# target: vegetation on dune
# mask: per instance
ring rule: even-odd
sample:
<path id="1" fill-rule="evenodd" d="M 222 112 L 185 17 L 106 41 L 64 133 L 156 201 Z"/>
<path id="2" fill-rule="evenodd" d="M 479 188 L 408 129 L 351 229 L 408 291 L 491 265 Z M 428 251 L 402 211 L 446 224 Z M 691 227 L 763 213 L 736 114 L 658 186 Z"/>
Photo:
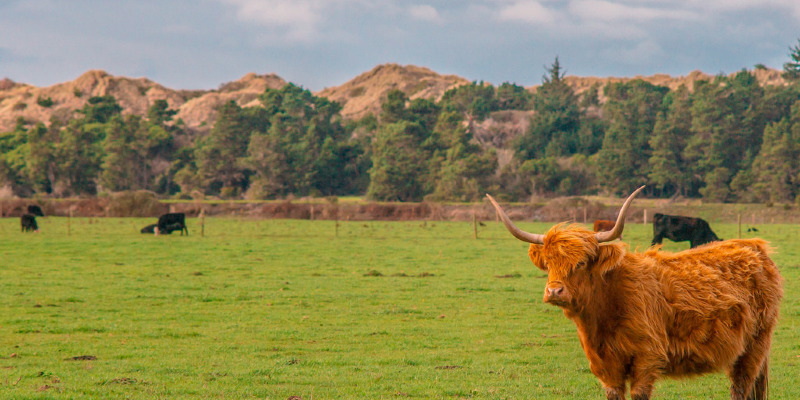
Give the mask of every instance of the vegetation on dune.
<path id="1" fill-rule="evenodd" d="M 534 196 L 573 195 L 624 195 L 643 184 L 649 184 L 647 195 L 658 198 L 685 196 L 716 202 L 797 202 L 800 195 L 800 79 L 789 79 L 795 64 L 787 62 L 785 85 L 761 85 L 752 71 L 743 70 L 731 76 L 720 76 L 673 89 L 637 79 L 592 87 L 578 95 L 565 81 L 565 73 L 557 57 L 534 93 L 509 82 L 496 87 L 479 81 L 449 89 L 438 101 L 414 97 L 396 88 L 384 97 L 380 113 L 355 120 L 343 121 L 339 104 L 290 83 L 280 89 L 267 88 L 259 97 L 260 105 L 244 107 L 232 101 L 221 105 L 209 133 L 194 138 L 163 99 L 155 102 L 145 115 L 124 115 L 113 96 L 91 97 L 71 121 L 54 120 L 48 125 L 20 120 L 13 131 L 0 135 L 0 182 L 18 195 L 75 196 L 129 190 L 149 190 L 165 196 L 189 197 L 203 194 L 227 198 L 268 199 L 302 196 L 364 195 L 375 200 L 419 201 L 424 200 L 475 201 L 488 191 L 508 200 L 526 200 Z M 529 119 L 514 135 L 496 131 L 484 122 L 516 118 Z M 792 47 L 791 59 L 797 58 L 797 49 Z"/>

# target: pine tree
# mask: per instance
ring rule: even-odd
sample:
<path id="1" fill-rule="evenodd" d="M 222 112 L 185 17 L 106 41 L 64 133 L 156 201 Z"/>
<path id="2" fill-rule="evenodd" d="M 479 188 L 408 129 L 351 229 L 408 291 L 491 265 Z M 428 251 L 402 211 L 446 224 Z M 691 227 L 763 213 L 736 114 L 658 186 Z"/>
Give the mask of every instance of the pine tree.
<path id="1" fill-rule="evenodd" d="M 792 61 L 783 64 L 783 70 L 784 68 L 783 76 L 785 79 L 789 79 L 793 80 L 800 79 L 800 37 L 797 45 L 788 47 L 790 51 L 789 55 Z"/>

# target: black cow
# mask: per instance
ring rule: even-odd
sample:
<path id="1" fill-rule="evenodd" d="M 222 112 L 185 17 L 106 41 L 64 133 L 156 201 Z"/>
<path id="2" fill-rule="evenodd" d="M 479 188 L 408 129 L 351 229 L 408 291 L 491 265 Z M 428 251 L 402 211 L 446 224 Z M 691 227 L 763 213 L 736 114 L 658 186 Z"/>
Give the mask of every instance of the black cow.
<path id="1" fill-rule="evenodd" d="M 676 242 L 685 241 L 690 241 L 690 247 L 693 248 L 709 242 L 722 240 L 712 231 L 708 223 L 704 219 L 689 217 L 667 215 L 656 213 L 653 218 L 654 237 L 651 245 L 660 244 L 664 237 Z"/>
<path id="2" fill-rule="evenodd" d="M 36 222 L 35 216 L 30 214 L 23 214 L 20 218 L 21 228 L 21 232 L 27 232 L 29 231 L 38 232 L 38 226 Z"/>
<path id="3" fill-rule="evenodd" d="M 164 233 L 165 234 L 170 234 L 174 231 L 179 230 L 181 231 L 181 236 L 185 232 L 188 237 L 188 229 L 185 223 L 185 213 L 168 213 L 160 216 L 157 225 L 158 230 L 156 234 Z"/>
<path id="4" fill-rule="evenodd" d="M 27 208 L 27 213 L 35 216 L 39 216 L 44 217 L 43 211 L 42 210 L 40 206 L 36 205 L 28 205 Z"/>

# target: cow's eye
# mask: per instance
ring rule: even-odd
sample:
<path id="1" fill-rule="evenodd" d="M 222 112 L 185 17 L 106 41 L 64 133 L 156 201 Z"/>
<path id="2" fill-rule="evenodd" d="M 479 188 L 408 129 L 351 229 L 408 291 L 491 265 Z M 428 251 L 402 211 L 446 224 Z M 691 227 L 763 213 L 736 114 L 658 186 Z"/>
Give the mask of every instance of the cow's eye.
<path id="1" fill-rule="evenodd" d="M 587 264 L 586 260 L 582 260 L 576 264 L 576 269 L 583 269 L 585 268 Z"/>

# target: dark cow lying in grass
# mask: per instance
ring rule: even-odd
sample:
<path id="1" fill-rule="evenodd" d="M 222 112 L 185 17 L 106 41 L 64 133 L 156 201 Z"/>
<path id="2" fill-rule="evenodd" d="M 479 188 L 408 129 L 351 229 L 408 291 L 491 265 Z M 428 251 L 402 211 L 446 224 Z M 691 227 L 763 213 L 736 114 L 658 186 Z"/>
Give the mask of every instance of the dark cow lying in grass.
<path id="1" fill-rule="evenodd" d="M 38 226 L 34 215 L 29 214 L 25 214 L 20 217 L 21 232 L 30 232 L 28 231 L 38 232 Z"/>
<path id="2" fill-rule="evenodd" d="M 175 231 L 181 231 L 185 228 L 183 224 L 177 223 L 173 223 L 175 224 L 170 224 L 166 226 L 164 230 L 159 230 L 159 234 L 170 234 Z M 155 234 L 155 231 L 158 225 L 156 224 L 152 224 L 146 226 L 142 228 L 140 232 L 143 234 Z"/>
<path id="3" fill-rule="evenodd" d="M 664 237 L 676 242 L 685 241 L 690 241 L 690 247 L 693 248 L 708 243 L 722 240 L 711 229 L 708 223 L 704 219 L 689 217 L 668 215 L 655 213 L 653 220 L 654 237 L 650 245 L 661 244 Z"/>
<path id="4" fill-rule="evenodd" d="M 185 213 L 168 213 L 160 216 L 154 234 L 170 234 L 174 231 L 178 230 L 181 231 L 181 236 L 185 232 L 188 237 L 188 229 L 185 223 Z"/>

